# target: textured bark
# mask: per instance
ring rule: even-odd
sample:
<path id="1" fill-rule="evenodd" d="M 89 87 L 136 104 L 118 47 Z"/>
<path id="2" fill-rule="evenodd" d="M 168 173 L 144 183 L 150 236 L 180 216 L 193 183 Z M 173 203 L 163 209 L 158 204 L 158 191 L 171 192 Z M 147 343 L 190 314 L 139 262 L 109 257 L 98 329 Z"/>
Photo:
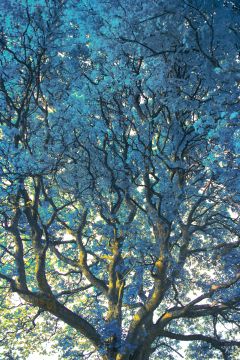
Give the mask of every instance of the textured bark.
<path id="1" fill-rule="evenodd" d="M 134 353 L 128 354 L 117 354 L 115 358 L 110 358 L 106 360 L 109 360 L 145 360 L 149 360 L 151 353 L 151 349 L 150 347 L 142 346 L 144 347 L 140 347 L 135 350 Z"/>

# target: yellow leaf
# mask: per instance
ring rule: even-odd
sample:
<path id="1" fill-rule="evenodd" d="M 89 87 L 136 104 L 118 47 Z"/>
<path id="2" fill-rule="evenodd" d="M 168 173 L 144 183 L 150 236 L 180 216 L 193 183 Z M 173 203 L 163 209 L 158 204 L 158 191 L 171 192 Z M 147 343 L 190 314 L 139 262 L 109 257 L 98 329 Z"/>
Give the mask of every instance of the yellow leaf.
<path id="1" fill-rule="evenodd" d="M 167 319 L 172 317 L 172 313 L 168 312 L 167 312 L 163 315 L 162 319 Z"/>
<path id="2" fill-rule="evenodd" d="M 140 321 L 141 318 L 140 317 L 138 314 L 135 314 L 133 318 L 134 321 Z"/>

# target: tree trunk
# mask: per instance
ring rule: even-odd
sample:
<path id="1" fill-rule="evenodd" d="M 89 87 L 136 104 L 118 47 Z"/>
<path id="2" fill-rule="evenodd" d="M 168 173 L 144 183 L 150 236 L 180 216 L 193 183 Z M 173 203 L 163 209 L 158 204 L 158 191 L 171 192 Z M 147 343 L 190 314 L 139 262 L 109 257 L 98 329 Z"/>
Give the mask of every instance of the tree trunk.
<path id="1" fill-rule="evenodd" d="M 111 356 L 106 355 L 103 358 L 103 360 L 149 360 L 151 354 L 151 350 L 150 347 L 141 347 L 143 348 L 136 349 L 134 353 L 130 354 L 117 354 L 113 356 L 109 355 Z"/>
<path id="2" fill-rule="evenodd" d="M 150 354 L 149 347 L 148 349 L 140 348 L 142 349 L 137 349 L 133 354 L 129 356 L 129 360 L 149 360 Z"/>

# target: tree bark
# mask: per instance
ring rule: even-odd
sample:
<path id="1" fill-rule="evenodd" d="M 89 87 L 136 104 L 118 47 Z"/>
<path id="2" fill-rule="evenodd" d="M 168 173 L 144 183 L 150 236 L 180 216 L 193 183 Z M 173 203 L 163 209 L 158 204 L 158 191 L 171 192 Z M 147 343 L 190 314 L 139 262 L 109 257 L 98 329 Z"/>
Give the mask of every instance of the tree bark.
<path id="1" fill-rule="evenodd" d="M 133 353 L 123 354 L 117 354 L 116 357 L 112 358 L 105 358 L 102 360 L 149 360 L 151 353 L 152 353 L 151 348 L 152 347 L 146 346 L 148 347 L 144 346 L 136 349 Z"/>
<path id="2" fill-rule="evenodd" d="M 129 356 L 129 360 L 149 360 L 149 358 L 151 353 L 149 349 L 145 349 L 144 348 L 136 350 L 133 354 Z"/>

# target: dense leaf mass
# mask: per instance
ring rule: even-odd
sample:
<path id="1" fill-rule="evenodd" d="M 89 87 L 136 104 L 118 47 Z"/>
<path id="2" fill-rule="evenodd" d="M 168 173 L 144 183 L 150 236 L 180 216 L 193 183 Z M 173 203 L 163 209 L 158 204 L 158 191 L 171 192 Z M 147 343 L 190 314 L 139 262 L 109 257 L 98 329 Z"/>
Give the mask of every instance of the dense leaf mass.
<path id="1" fill-rule="evenodd" d="M 1 307 L 0 358 L 27 359 L 29 351 L 58 352 L 60 359 L 144 360 L 153 359 L 239 359 L 237 332 L 240 324 L 239 260 L 240 140 L 239 94 L 240 78 L 240 8 L 239 1 L 161 0 L 81 0 L 28 0 L 20 1 L 6 0 L 0 2 L 0 138 L 0 289 Z"/>

